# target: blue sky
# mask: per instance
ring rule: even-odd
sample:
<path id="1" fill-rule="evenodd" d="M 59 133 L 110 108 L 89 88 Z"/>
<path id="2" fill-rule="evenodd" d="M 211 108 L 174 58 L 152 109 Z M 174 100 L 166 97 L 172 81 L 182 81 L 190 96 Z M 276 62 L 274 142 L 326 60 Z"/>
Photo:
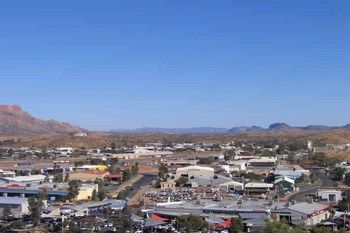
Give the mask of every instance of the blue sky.
<path id="1" fill-rule="evenodd" d="M 253 125 L 266 126 L 273 122 L 286 122 L 292 125 L 320 124 L 339 125 L 350 123 L 350 1 L 260 1 L 143 1 L 139 0 L 115 1 L 15 1 L 0 4 L 0 102 L 4 104 L 20 104 L 27 111 L 39 118 L 67 121 L 89 129 L 105 129 L 148 127 L 188 127 L 205 126 L 228 127 L 243 125 Z"/>

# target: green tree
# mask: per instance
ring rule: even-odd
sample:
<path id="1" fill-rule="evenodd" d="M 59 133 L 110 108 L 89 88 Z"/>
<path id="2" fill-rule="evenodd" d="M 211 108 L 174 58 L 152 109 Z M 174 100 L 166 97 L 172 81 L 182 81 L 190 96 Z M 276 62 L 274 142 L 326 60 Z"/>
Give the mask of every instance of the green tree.
<path id="1" fill-rule="evenodd" d="M 115 153 L 116 151 L 116 144 L 117 143 L 113 142 L 112 141 L 111 146 L 112 153 Z"/>
<path id="2" fill-rule="evenodd" d="M 129 180 L 131 176 L 131 172 L 130 169 L 125 169 L 123 172 L 123 181 Z"/>
<path id="3" fill-rule="evenodd" d="M 333 179 L 337 181 L 338 181 L 342 180 L 346 170 L 344 168 L 336 167 L 332 169 L 330 173 L 331 174 Z"/>
<path id="4" fill-rule="evenodd" d="M 270 220 L 269 222 L 268 220 L 266 227 L 265 227 L 262 229 L 255 232 L 260 233 L 307 233 L 309 232 L 301 227 L 299 227 L 293 228 L 286 223 L 288 222 L 282 221 L 274 221 Z"/>
<path id="5" fill-rule="evenodd" d="M 40 221 L 44 206 L 44 204 L 43 200 L 44 194 L 39 193 L 37 198 L 35 198 L 33 197 L 28 199 L 28 203 L 29 207 L 30 215 L 31 220 L 34 221 L 34 225 L 37 225 Z"/>
<path id="6" fill-rule="evenodd" d="M 186 232 L 189 233 L 201 231 L 203 232 L 207 232 L 209 228 L 208 224 L 202 217 L 195 215 L 186 215 L 184 216 L 180 216 L 177 218 L 178 224 L 179 229 L 185 229 Z"/>
<path id="7" fill-rule="evenodd" d="M 68 183 L 70 178 L 70 177 L 69 173 L 66 173 L 64 180 L 65 183 Z"/>
<path id="8" fill-rule="evenodd" d="M 169 171 L 166 165 L 165 164 L 161 164 L 158 169 L 159 170 L 158 175 L 159 177 L 163 179 L 164 177 L 165 179 L 165 177 Z"/>
<path id="9" fill-rule="evenodd" d="M 350 186 L 350 173 L 346 173 L 345 176 L 344 183 L 348 186 Z"/>
<path id="10" fill-rule="evenodd" d="M 131 170 L 132 175 L 134 175 L 138 174 L 139 168 L 138 164 L 134 164 L 136 165 L 132 165 Z"/>
<path id="11" fill-rule="evenodd" d="M 180 178 L 176 180 L 176 186 L 181 187 L 182 187 L 187 184 L 188 180 L 188 178 L 186 177 L 180 177 Z"/>
<path id="12" fill-rule="evenodd" d="M 12 212 L 11 213 L 11 208 L 8 204 L 3 210 L 2 214 L 2 218 L 4 219 L 10 216 Z"/>
<path id="13" fill-rule="evenodd" d="M 59 183 L 63 182 L 63 177 L 62 173 L 58 173 L 54 175 L 53 181 L 57 183 Z"/>
<path id="14" fill-rule="evenodd" d="M 100 201 L 104 200 L 105 199 L 107 195 L 106 196 L 106 192 L 104 188 L 104 184 L 105 183 L 101 182 L 99 183 L 98 184 L 98 189 L 97 196 Z"/>
<path id="15" fill-rule="evenodd" d="M 68 188 L 69 192 L 69 196 L 70 198 L 74 198 L 78 196 L 80 187 L 80 181 L 76 180 L 72 180 L 68 182 L 69 190 Z"/>
<path id="16" fill-rule="evenodd" d="M 244 231 L 244 225 L 242 219 L 238 218 L 238 219 L 232 221 L 232 223 L 229 229 L 229 233 L 243 233 Z"/>
<path id="17" fill-rule="evenodd" d="M 10 225 L 10 229 L 23 229 L 24 227 L 24 225 L 21 220 L 16 220 L 18 221 L 11 222 Z M 7 232 L 9 231 L 4 231 Z"/>
<path id="18" fill-rule="evenodd" d="M 199 160 L 199 164 L 211 165 L 215 160 L 213 157 L 207 157 L 205 158 L 200 158 Z"/>
<path id="19" fill-rule="evenodd" d="M 91 199 L 94 201 L 96 201 L 98 198 L 97 193 L 95 188 L 92 193 Z"/>
<path id="20" fill-rule="evenodd" d="M 111 158 L 110 161 L 109 172 L 112 174 L 118 174 L 120 173 L 120 169 L 118 169 L 118 158 Z"/>
<path id="21" fill-rule="evenodd" d="M 228 150 L 224 152 L 224 159 L 227 161 L 234 160 L 234 159 L 236 155 L 236 154 L 235 150 Z"/>

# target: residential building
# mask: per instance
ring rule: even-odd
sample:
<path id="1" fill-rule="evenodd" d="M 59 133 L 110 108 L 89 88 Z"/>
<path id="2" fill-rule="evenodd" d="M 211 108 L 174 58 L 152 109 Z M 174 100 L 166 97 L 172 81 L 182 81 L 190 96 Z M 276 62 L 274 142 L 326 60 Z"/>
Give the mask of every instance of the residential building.
<path id="1" fill-rule="evenodd" d="M 277 191 L 284 193 L 292 192 L 295 191 L 295 181 L 292 179 L 285 176 L 283 177 L 281 177 L 275 180 L 274 183 L 275 186 Z"/>
<path id="2" fill-rule="evenodd" d="M 305 202 L 301 203 L 297 203 L 293 205 L 290 205 L 286 207 L 279 210 L 278 211 L 279 220 L 285 219 L 291 223 L 295 225 L 299 225 L 303 224 L 307 226 L 313 226 L 329 218 L 330 214 L 329 207 L 325 205 L 313 202 L 309 203 L 308 202 Z"/>
<path id="3" fill-rule="evenodd" d="M 272 190 L 273 190 L 273 184 L 263 183 L 247 183 L 245 186 L 245 193 L 248 195 L 257 195 L 266 194 Z"/>
<path id="4" fill-rule="evenodd" d="M 340 190 L 328 189 L 318 189 L 317 192 L 317 196 L 322 200 L 324 200 L 333 204 L 337 204 L 341 199 L 342 201 L 342 192 Z"/>

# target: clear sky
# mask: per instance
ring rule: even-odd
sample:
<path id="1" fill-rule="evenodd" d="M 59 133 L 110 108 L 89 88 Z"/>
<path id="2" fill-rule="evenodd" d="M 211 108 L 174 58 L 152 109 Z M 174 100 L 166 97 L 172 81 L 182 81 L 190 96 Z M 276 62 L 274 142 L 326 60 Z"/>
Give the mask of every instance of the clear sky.
<path id="1" fill-rule="evenodd" d="M 305 1 L 261 1 L 198 1 L 185 0 L 179 1 L 128 0 L 92 1 L 85 0 L 63 1 L 14 1 L 1 2 L 0 9 L 0 104 L 18 104 L 36 117 L 70 122 L 86 128 L 103 130 L 121 128 L 154 127 L 190 127 L 205 126 L 228 127 L 243 125 L 253 125 L 266 126 L 273 122 L 286 122 L 292 125 L 323 124 L 330 125 L 342 125 L 350 122 L 350 1 Z"/>

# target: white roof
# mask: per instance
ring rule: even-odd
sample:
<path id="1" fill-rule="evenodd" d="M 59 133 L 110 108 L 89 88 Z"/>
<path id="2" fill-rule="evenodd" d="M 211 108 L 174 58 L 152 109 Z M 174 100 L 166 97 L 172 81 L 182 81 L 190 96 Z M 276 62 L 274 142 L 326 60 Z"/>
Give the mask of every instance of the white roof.
<path id="1" fill-rule="evenodd" d="M 196 166 L 186 166 L 188 167 L 179 168 L 178 167 L 177 172 L 179 172 L 191 170 L 204 170 L 212 172 L 214 172 L 214 168 L 210 167 Z"/>
<path id="2" fill-rule="evenodd" d="M 223 186 L 242 186 L 243 187 L 244 186 L 243 183 L 238 182 L 234 181 L 229 181 L 224 183 L 223 183 L 219 185 L 220 187 Z"/>
<path id="3" fill-rule="evenodd" d="M 282 181 L 286 181 L 292 184 L 295 184 L 294 180 L 285 176 L 283 177 L 281 177 L 275 180 L 274 184 L 276 184 Z"/>
<path id="4" fill-rule="evenodd" d="M 265 183 L 248 183 L 244 186 L 247 188 L 273 188 L 273 184 Z"/>
<path id="5" fill-rule="evenodd" d="M 276 158 L 266 158 L 262 157 L 264 158 L 253 159 L 249 160 L 250 163 L 255 162 L 276 162 Z"/>
<path id="6" fill-rule="evenodd" d="M 3 177 L 2 179 L 10 181 L 19 182 L 25 182 L 38 181 L 45 180 L 45 176 L 43 175 L 32 175 L 28 176 L 24 176 L 8 177 Z"/>
<path id="7" fill-rule="evenodd" d="M 27 203 L 28 201 L 28 199 L 27 198 L 11 197 L 0 197 L 0 204 L 13 204 L 22 205 Z"/>
<path id="8" fill-rule="evenodd" d="M 287 209 L 288 209 L 302 213 L 307 214 L 312 214 L 319 211 L 324 210 L 328 208 L 328 206 L 322 204 L 316 203 L 315 202 L 311 203 L 304 202 L 302 203 L 298 203 L 294 205 L 287 207 Z"/>

